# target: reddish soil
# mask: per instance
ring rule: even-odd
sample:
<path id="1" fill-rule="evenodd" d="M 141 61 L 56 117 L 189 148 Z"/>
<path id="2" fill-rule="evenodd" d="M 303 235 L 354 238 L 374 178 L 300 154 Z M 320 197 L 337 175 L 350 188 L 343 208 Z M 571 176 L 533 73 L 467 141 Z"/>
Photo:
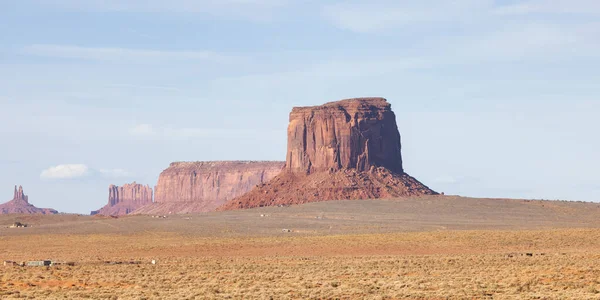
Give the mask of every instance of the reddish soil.
<path id="1" fill-rule="evenodd" d="M 322 172 L 306 175 L 288 172 L 284 172 L 269 182 L 259 186 L 250 192 L 227 203 L 218 210 L 246 209 L 256 207 L 297 204 L 333 200 L 349 200 L 404 197 L 438 194 L 407 174 L 395 174 L 384 168 L 373 168 L 368 172 L 360 172 L 354 169 L 343 170 L 331 173 L 327 172 Z"/>

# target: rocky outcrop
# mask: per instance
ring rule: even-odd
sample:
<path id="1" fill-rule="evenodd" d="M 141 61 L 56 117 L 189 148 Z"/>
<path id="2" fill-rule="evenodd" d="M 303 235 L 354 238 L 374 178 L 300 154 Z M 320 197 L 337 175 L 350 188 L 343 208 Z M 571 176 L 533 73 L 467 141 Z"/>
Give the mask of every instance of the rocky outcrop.
<path id="1" fill-rule="evenodd" d="M 27 195 L 25 195 L 22 186 L 15 186 L 13 197 L 13 199 L 5 203 L 0 205 L 0 214 L 55 214 L 59 213 L 56 210 L 48 208 L 38 208 L 29 203 L 29 199 Z"/>
<path id="2" fill-rule="evenodd" d="M 109 185 L 109 191 L 108 204 L 96 211 L 91 212 L 92 216 L 97 214 L 115 216 L 126 215 L 143 206 L 152 203 L 153 195 L 153 191 L 151 187 L 147 185 L 145 186 L 135 182 L 121 186 Z"/>
<path id="3" fill-rule="evenodd" d="M 323 171 L 336 171 L 346 169 L 354 169 L 358 171 L 368 171 L 371 166 L 378 167 L 383 167 L 395 173 L 403 173 L 401 150 L 400 135 L 397 128 L 395 116 L 391 109 L 391 105 L 383 98 L 363 98 L 344 100 L 314 107 L 296 107 L 291 111 L 288 132 L 287 170 L 296 173 L 303 173 L 310 174 Z"/>
<path id="4" fill-rule="evenodd" d="M 165 170 L 161 173 L 155 190 L 155 203 L 143 207 L 135 211 L 136 214 L 169 214 L 204 212 L 212 211 L 227 201 L 246 193 L 256 186 L 267 182 L 280 173 L 284 166 L 284 162 L 228 161 L 207 162 L 174 162 Z"/>
<path id="5" fill-rule="evenodd" d="M 290 114 L 286 166 L 283 172 L 271 181 L 244 195 L 229 202 L 219 209 L 225 210 L 274 205 L 298 204 L 317 201 L 415 196 L 436 194 L 435 192 L 404 172 L 401 154 L 401 143 L 395 115 L 386 99 L 382 98 L 358 98 L 338 101 L 319 106 L 294 108 Z"/>
<path id="6" fill-rule="evenodd" d="M 14 190 L 13 200 L 23 201 L 27 203 L 28 203 L 28 196 L 24 194 L 24 192 L 22 186 L 20 186 L 17 188 L 16 184 Z"/>

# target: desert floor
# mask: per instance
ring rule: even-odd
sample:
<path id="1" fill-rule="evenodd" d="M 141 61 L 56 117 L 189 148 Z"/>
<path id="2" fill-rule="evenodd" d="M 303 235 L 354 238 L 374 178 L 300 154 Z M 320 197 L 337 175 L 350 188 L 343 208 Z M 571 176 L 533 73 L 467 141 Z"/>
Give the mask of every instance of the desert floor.
<path id="1" fill-rule="evenodd" d="M 149 216 L 130 216 L 117 218 L 68 215 L 40 216 L 0 216 L 0 260 L 20 261 L 48 259 L 63 262 L 74 262 L 75 266 L 28 267 L 0 266 L 0 299 L 337 299 L 600 299 L 600 204 L 594 203 L 441 197 L 363 201 L 336 201 L 293 206 L 156 218 Z M 6 228 L 16 220 L 29 224 L 29 228 Z"/>

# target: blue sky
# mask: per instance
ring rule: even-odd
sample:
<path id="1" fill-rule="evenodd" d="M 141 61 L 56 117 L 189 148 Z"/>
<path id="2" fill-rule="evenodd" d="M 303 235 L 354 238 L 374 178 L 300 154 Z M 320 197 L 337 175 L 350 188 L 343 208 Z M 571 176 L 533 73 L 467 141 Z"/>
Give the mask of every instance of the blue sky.
<path id="1" fill-rule="evenodd" d="M 401 131 L 406 171 L 437 191 L 468 196 L 558 199 L 600 201 L 600 140 L 597 132 L 600 125 L 600 0 L 529 0 L 515 1 L 470 0 L 372 1 L 226 0 L 215 1 L 197 0 L 86 0 L 0 0 L 0 140 L 0 193 L 9 201 L 15 184 L 22 184 L 34 205 L 84 214 L 107 203 L 107 185 L 135 181 L 154 186 L 160 172 L 175 160 L 285 160 L 287 117 L 293 106 L 315 105 L 348 97 L 383 96 L 391 102 Z"/>

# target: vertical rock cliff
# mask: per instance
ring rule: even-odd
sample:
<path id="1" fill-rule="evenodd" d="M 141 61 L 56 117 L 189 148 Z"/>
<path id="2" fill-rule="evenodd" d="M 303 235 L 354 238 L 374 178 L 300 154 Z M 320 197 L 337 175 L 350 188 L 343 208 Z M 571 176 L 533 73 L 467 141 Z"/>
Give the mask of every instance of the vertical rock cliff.
<path id="1" fill-rule="evenodd" d="M 108 204 L 96 211 L 92 211 L 91 215 L 99 214 L 116 216 L 128 214 L 145 205 L 152 203 L 153 195 L 153 191 L 151 187 L 147 185 L 146 186 L 133 182 L 133 183 L 120 186 L 110 185 L 108 190 L 109 194 L 108 200 Z"/>
<path id="2" fill-rule="evenodd" d="M 378 167 L 383 167 L 398 174 L 403 172 L 401 152 L 400 134 L 397 128 L 395 114 L 391 111 L 391 106 L 384 98 L 363 98 L 344 100 L 314 107 L 298 107 L 292 109 L 288 130 L 288 140 L 287 169 L 292 172 L 302 172 L 308 174 L 324 171 L 336 171 L 344 169 L 354 169 L 358 171 L 368 171 L 371 166 Z"/>
<path id="3" fill-rule="evenodd" d="M 292 108 L 288 129 L 288 145 L 285 170 L 271 181 L 244 195 L 228 202 L 218 209 L 224 210 L 274 205 L 286 205 L 328 200 L 359 199 L 428 195 L 436 193 L 403 171 L 400 135 L 391 106 L 385 98 L 357 98 L 331 102 L 320 106 Z"/>
<path id="4" fill-rule="evenodd" d="M 155 188 L 155 203 L 143 207 L 135 211 L 136 214 L 157 214 L 207 212 L 213 210 L 227 201 L 246 193 L 259 184 L 263 184 L 279 174 L 284 166 L 284 162 L 223 161 L 212 161 L 207 162 L 174 162 L 160 174 L 158 182 Z"/>
<path id="5" fill-rule="evenodd" d="M 48 208 L 38 208 L 33 205 L 29 203 L 29 199 L 27 195 L 25 195 L 22 186 L 15 186 L 13 195 L 13 199 L 5 203 L 0 205 L 0 214 L 55 214 L 59 213 L 56 210 Z"/>

